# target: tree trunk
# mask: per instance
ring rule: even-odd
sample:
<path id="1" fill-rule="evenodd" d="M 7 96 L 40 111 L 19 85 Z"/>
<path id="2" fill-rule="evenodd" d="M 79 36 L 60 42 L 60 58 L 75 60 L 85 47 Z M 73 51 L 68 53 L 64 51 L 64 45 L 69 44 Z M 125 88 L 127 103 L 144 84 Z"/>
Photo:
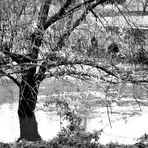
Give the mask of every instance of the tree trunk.
<path id="1" fill-rule="evenodd" d="M 27 71 L 28 72 L 23 74 L 20 89 L 20 94 L 19 101 L 18 112 L 20 127 L 20 137 L 18 140 L 18 141 L 22 139 L 28 140 L 31 141 L 36 141 L 41 140 L 41 138 L 38 132 L 38 129 L 36 120 L 34 112 L 36 104 L 38 91 L 39 85 L 38 86 L 37 81 L 35 78 L 35 67 L 32 68 L 31 68 Z"/>

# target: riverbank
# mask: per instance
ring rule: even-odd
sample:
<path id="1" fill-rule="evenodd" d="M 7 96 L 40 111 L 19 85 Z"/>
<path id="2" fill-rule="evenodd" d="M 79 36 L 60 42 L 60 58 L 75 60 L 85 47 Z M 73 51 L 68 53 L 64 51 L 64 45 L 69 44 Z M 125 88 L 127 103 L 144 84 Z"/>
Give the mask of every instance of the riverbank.
<path id="1" fill-rule="evenodd" d="M 39 142 L 31 142 L 15 143 L 8 144 L 6 143 L 0 143 L 0 148 L 63 148 L 63 147 L 66 148 L 85 148 L 83 147 L 79 147 L 76 145 L 69 146 L 65 144 L 66 145 L 59 145 L 58 147 L 55 140 L 54 144 L 52 140 L 52 142 L 48 142 L 43 141 Z M 133 145 L 120 145 L 116 143 L 115 144 L 113 143 L 109 143 L 111 144 L 103 145 L 99 145 L 99 144 L 92 148 L 147 148 L 148 146 L 148 144 L 141 143 L 137 143 Z M 89 145 L 88 147 L 84 147 L 87 148 L 91 148 Z M 56 147 L 55 146 L 56 144 Z"/>

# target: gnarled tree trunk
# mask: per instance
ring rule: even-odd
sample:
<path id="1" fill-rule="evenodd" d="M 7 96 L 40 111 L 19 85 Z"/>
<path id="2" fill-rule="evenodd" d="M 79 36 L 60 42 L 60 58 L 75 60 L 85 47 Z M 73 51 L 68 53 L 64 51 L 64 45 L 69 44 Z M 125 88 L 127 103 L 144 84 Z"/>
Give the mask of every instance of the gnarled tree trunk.
<path id="1" fill-rule="evenodd" d="M 35 77 L 35 72 L 36 68 L 34 67 L 32 68 L 30 68 L 27 72 L 23 74 L 21 83 L 20 88 L 20 95 L 19 100 L 18 113 L 20 125 L 20 136 L 19 140 L 23 139 L 31 141 L 34 141 L 41 140 L 41 138 L 38 132 L 38 129 L 35 114 L 34 112 L 36 104 L 37 99 L 38 89 L 39 85 L 38 85 L 36 80 Z"/>

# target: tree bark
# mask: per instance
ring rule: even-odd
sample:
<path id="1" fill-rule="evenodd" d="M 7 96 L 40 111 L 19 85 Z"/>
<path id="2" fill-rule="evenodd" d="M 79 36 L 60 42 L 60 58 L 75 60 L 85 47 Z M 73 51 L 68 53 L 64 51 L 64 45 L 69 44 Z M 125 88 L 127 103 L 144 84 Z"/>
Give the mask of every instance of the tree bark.
<path id="1" fill-rule="evenodd" d="M 34 67 L 32 68 L 30 68 L 27 72 L 22 75 L 22 79 L 20 89 L 20 95 L 19 100 L 18 113 L 20 125 L 20 137 L 18 140 L 18 141 L 22 139 L 28 140 L 31 141 L 36 141 L 41 140 L 41 138 L 38 132 L 38 128 L 34 111 L 35 109 L 37 98 L 38 91 L 39 85 L 38 86 L 37 81 L 35 78 L 35 72 L 36 68 Z"/>

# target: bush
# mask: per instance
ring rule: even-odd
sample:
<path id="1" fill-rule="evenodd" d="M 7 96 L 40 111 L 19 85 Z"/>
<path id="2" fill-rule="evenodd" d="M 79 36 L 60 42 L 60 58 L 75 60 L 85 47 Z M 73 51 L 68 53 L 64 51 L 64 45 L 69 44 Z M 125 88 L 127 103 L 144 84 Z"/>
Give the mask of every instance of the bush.
<path id="1" fill-rule="evenodd" d="M 69 104 L 65 101 L 67 100 L 62 100 L 58 99 L 56 102 L 57 106 L 58 109 L 59 107 L 59 113 L 64 119 L 68 120 L 69 124 L 66 128 L 63 127 L 61 131 L 57 136 L 57 137 L 52 140 L 51 140 L 50 144 L 51 143 L 53 147 L 62 148 L 99 148 L 99 141 L 98 143 L 99 137 L 101 132 L 96 131 L 92 133 L 87 132 L 86 133 L 85 128 L 81 127 L 81 121 L 82 121 L 80 117 L 75 113 L 74 112 L 69 106 Z"/>
<path id="2" fill-rule="evenodd" d="M 84 129 L 79 129 L 72 131 L 71 131 L 67 128 L 63 128 L 63 130 L 59 133 L 57 137 L 52 140 L 51 143 L 53 146 L 54 147 L 61 148 L 59 147 L 64 148 L 62 147 L 67 148 L 99 148 L 100 146 L 99 142 L 98 144 L 99 137 L 99 133 L 97 132 L 92 133 L 86 132 L 85 133 Z"/>

